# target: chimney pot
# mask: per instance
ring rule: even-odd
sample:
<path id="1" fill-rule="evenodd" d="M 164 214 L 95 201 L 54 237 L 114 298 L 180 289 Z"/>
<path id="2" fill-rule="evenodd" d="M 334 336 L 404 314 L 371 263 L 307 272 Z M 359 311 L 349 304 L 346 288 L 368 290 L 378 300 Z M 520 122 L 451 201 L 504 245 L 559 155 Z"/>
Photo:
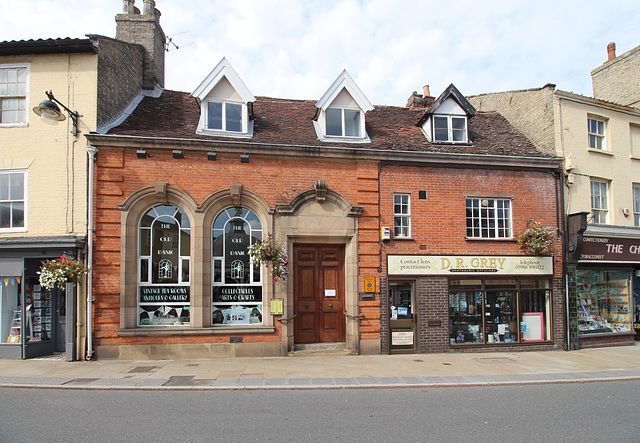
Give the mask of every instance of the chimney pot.
<path id="1" fill-rule="evenodd" d="M 426 98 L 431 96 L 430 93 L 430 89 L 429 85 L 425 85 L 424 87 L 423 85 L 423 96 Z"/>
<path id="2" fill-rule="evenodd" d="M 122 13 L 125 14 L 133 14 L 134 12 L 134 6 L 135 0 L 123 0 L 123 6 Z"/>
<path id="3" fill-rule="evenodd" d="M 143 14 L 146 15 L 154 15 L 155 7 L 155 1 L 153 0 L 144 0 Z"/>
<path id="4" fill-rule="evenodd" d="M 615 58 L 616 56 L 615 49 L 616 51 L 616 46 L 614 42 L 612 42 L 607 45 L 608 61 L 609 61 Z"/>

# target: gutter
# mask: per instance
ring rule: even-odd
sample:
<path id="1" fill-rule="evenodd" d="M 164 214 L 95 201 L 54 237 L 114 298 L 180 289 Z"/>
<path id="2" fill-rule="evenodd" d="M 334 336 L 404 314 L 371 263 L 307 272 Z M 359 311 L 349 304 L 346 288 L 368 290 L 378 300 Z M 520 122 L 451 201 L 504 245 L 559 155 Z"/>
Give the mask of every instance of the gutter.
<path id="1" fill-rule="evenodd" d="M 205 153 L 214 150 L 231 154 L 247 154 L 272 156 L 273 148 L 278 148 L 288 152 L 282 154 L 297 157 L 313 157 L 317 159 L 326 159 L 330 158 L 343 159 L 347 158 L 387 162 L 406 162 L 412 164 L 460 167 L 472 167 L 489 166 L 493 168 L 555 170 L 562 162 L 563 158 L 459 153 L 449 153 L 384 149 L 343 147 L 338 146 L 296 145 L 226 140 L 208 140 L 177 138 L 165 138 L 91 133 L 85 136 L 91 142 L 104 148 L 147 149 L 167 150 L 168 154 L 177 144 L 184 150 L 191 149 Z"/>
<path id="2" fill-rule="evenodd" d="M 86 317 L 87 351 L 86 360 L 91 360 L 93 354 L 92 331 L 92 305 L 93 301 L 92 286 L 92 272 L 93 250 L 93 238 L 95 229 L 93 222 L 93 206 L 94 202 L 93 193 L 94 187 L 93 183 L 95 154 L 99 151 L 96 147 L 92 146 L 86 146 L 89 161 L 88 170 L 88 227 L 87 266 L 89 270 L 87 274 L 87 308 Z"/>

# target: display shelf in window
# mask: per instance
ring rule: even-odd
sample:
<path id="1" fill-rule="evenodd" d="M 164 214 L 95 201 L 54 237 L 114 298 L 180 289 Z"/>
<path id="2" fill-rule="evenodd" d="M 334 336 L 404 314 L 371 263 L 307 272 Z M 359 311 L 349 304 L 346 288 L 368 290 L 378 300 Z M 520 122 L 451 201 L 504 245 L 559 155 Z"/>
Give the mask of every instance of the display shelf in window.
<path id="1" fill-rule="evenodd" d="M 598 271 L 578 271 L 579 283 L 577 290 L 578 330 L 580 334 L 617 332 L 630 332 L 632 328 L 629 292 L 629 286 L 628 271 Z"/>
<path id="2" fill-rule="evenodd" d="M 13 316 L 9 334 L 7 341 L 9 343 L 21 343 L 21 331 L 22 327 L 21 314 L 21 309 L 14 309 Z"/>

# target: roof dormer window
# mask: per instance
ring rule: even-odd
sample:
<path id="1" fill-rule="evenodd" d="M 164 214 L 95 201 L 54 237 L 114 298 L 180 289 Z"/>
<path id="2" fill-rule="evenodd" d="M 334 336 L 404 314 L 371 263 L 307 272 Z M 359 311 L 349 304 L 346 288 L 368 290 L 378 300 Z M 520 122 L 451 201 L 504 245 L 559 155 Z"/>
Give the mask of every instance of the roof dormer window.
<path id="1" fill-rule="evenodd" d="M 246 125 L 244 116 L 246 109 L 245 104 L 228 101 L 211 100 L 207 101 L 206 114 L 207 129 L 211 130 L 235 132 L 247 132 L 243 129 Z"/>
<path id="2" fill-rule="evenodd" d="M 457 89 L 452 83 L 434 102 L 426 111 L 418 123 L 429 141 L 433 143 L 442 143 L 465 144 L 471 143 L 469 132 L 469 120 L 477 113 L 475 109 Z"/>
<path id="3" fill-rule="evenodd" d="M 467 116 L 435 115 L 433 118 L 434 131 L 433 129 L 434 137 L 434 141 L 441 142 L 462 143 L 467 142 Z"/>
<path id="4" fill-rule="evenodd" d="M 357 143 L 370 142 L 365 129 L 365 113 L 374 108 L 346 71 L 343 71 L 319 101 L 316 105 L 318 111 L 313 123 L 320 141 Z"/>
<path id="5" fill-rule="evenodd" d="M 363 119 L 360 109 L 336 107 L 329 107 L 325 112 L 325 127 L 327 136 L 348 137 L 362 137 L 361 128 L 363 125 L 362 119 Z"/>
<path id="6" fill-rule="evenodd" d="M 250 138 L 253 134 L 253 122 L 251 112 L 251 105 L 255 99 L 226 59 L 223 59 L 191 95 L 200 101 L 201 108 L 198 126 L 196 133 L 204 135 L 231 137 Z"/>

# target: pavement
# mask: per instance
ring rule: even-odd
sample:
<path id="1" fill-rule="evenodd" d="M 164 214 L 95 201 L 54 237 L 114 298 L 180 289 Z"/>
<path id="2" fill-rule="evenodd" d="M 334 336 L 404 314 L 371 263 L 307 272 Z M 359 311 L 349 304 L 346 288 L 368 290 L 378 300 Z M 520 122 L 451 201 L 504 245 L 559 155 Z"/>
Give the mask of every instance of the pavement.
<path id="1" fill-rule="evenodd" d="M 489 386 L 500 385 L 591 382 L 622 380 L 640 380 L 640 341 L 636 345 L 569 351 L 559 350 L 536 352 L 501 352 L 387 355 L 365 356 L 325 355 L 300 357 L 236 358 L 174 360 L 102 360 L 66 362 L 63 354 L 28 360 L 0 360 L 0 387 L 75 389 L 189 390 L 329 389 Z"/>

